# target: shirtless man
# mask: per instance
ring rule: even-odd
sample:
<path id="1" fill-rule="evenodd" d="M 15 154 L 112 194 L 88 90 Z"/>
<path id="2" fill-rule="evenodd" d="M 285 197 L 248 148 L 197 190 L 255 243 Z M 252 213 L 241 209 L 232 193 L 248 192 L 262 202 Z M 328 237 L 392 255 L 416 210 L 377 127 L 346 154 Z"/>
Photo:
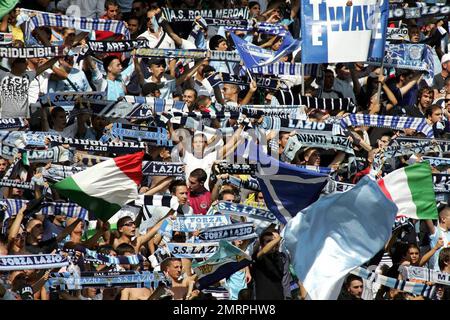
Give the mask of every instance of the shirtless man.
<path id="1" fill-rule="evenodd" d="M 120 236 L 114 240 L 113 245 L 114 249 L 118 247 L 120 244 L 125 243 L 129 244 L 133 246 L 135 250 L 135 254 L 138 254 L 141 247 L 143 245 L 153 238 L 157 233 L 163 222 L 165 218 L 173 214 L 175 212 L 171 209 L 168 214 L 158 221 L 146 234 L 137 236 L 133 241 L 132 239 L 136 234 L 136 225 L 132 218 L 128 216 L 120 218 L 117 223 L 117 229 Z"/>
<path id="2" fill-rule="evenodd" d="M 180 300 L 191 299 L 195 296 L 200 292 L 197 290 L 193 290 L 195 282 L 194 277 L 188 277 L 180 278 L 182 273 L 182 264 L 181 259 L 172 257 L 164 260 L 161 264 L 161 269 L 169 280 L 172 282 L 172 286 L 170 289 L 174 295 L 173 300 Z"/>

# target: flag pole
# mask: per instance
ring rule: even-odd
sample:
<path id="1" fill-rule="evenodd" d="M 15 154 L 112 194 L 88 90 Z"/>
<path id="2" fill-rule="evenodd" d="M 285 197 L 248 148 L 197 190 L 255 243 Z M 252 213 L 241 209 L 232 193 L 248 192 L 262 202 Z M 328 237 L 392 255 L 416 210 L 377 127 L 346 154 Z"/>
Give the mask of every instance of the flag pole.
<path id="1" fill-rule="evenodd" d="M 304 64 L 302 60 L 301 69 L 301 95 L 304 96 L 305 94 L 305 86 L 304 73 L 305 75 Z"/>

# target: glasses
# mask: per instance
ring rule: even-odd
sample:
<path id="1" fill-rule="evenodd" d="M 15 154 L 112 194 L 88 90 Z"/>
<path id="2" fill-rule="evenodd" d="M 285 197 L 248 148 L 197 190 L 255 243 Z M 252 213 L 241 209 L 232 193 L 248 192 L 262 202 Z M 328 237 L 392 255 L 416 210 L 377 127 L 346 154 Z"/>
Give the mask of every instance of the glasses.
<path id="1" fill-rule="evenodd" d="M 131 226 L 135 226 L 135 222 L 131 221 L 126 223 L 125 222 L 124 226 L 131 227 Z"/>

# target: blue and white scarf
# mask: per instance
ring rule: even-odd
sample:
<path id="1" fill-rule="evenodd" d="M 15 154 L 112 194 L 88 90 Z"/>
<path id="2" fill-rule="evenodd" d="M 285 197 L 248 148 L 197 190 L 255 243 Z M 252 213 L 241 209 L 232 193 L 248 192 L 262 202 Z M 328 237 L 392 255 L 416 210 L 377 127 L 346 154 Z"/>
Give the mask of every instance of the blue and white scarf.
<path id="1" fill-rule="evenodd" d="M 251 31 L 256 30 L 260 33 L 272 35 L 283 36 L 284 36 L 289 33 L 288 32 L 284 27 L 283 25 L 264 22 L 255 22 L 250 20 L 248 24 L 247 25 L 235 26 L 225 26 L 225 30 L 233 32 L 238 31 Z"/>
<path id="2" fill-rule="evenodd" d="M 126 39 L 130 39 L 130 33 L 124 22 L 119 20 L 111 20 L 92 18 L 80 17 L 61 15 L 38 11 L 21 9 L 21 15 L 27 16 L 30 32 L 34 30 L 35 28 L 44 26 L 59 27 L 73 28 L 75 29 L 89 32 L 93 30 L 98 31 L 109 31 L 117 34 L 124 35 Z"/>
<path id="3" fill-rule="evenodd" d="M 113 138 L 118 138 L 123 141 L 129 141 L 146 142 L 152 145 L 161 146 L 172 146 L 172 140 L 170 140 L 168 132 L 165 128 L 159 127 L 142 126 L 125 124 L 121 123 L 114 123 L 111 129 L 110 128 L 110 133 Z"/>
<path id="4" fill-rule="evenodd" d="M 388 277 L 374 273 L 364 268 L 359 267 L 349 272 L 371 282 L 383 285 L 390 288 L 396 289 L 417 295 L 420 295 L 428 298 L 432 296 L 432 292 L 433 286 L 431 286 L 415 282 L 406 281 Z"/>
<path id="5" fill-rule="evenodd" d="M 178 216 L 175 220 L 171 221 L 172 225 L 172 230 L 175 231 L 188 232 L 192 232 L 198 230 L 205 229 L 213 227 L 227 225 L 231 223 L 228 217 L 220 215 L 192 215 L 190 216 Z"/>
<path id="6" fill-rule="evenodd" d="M 450 273 L 442 272 L 435 270 L 420 267 L 412 266 L 406 266 L 407 274 L 408 279 L 413 280 L 417 280 L 436 283 L 437 284 L 442 284 L 450 287 Z"/>
<path id="7" fill-rule="evenodd" d="M 436 167 L 443 166 L 447 167 L 450 166 L 450 159 L 448 158 L 431 157 L 427 156 L 423 156 L 421 161 L 425 161 L 429 162 L 432 167 Z"/>
<path id="8" fill-rule="evenodd" d="M 255 232 L 255 229 L 252 223 L 236 223 L 229 225 L 209 228 L 204 230 L 199 233 L 198 238 L 201 241 L 209 242 L 212 241 L 216 242 L 222 240 L 228 241 L 239 240 L 245 240 L 255 238 L 258 236 Z"/>
<path id="9" fill-rule="evenodd" d="M 60 106 L 65 106 L 74 105 L 76 102 L 81 101 L 88 99 L 97 100 L 106 100 L 106 91 L 102 92 L 98 91 L 96 92 L 59 92 L 49 93 L 45 95 L 40 96 L 40 101 L 42 104 L 49 103 L 53 105 Z"/>
<path id="10" fill-rule="evenodd" d="M 238 216 L 249 217 L 260 220 L 272 223 L 277 223 L 277 219 L 275 215 L 271 211 L 260 208 L 255 207 L 242 204 L 238 204 L 230 202 L 223 201 L 219 201 L 215 207 L 214 205 L 214 209 L 222 214 L 227 215 L 233 215 Z"/>
<path id="11" fill-rule="evenodd" d="M 51 215 L 62 215 L 71 218 L 78 218 L 83 219 L 87 218 L 88 214 L 87 210 L 74 203 L 58 202 L 53 202 L 43 201 L 41 210 L 36 214 Z M 5 220 L 17 214 L 21 208 L 27 204 L 29 200 L 13 199 L 5 199 L 0 201 L 0 203 L 6 205 L 6 211 Z"/>
<path id="12" fill-rule="evenodd" d="M 219 246 L 219 242 L 209 242 L 207 243 L 168 243 L 168 248 L 172 256 L 178 258 L 207 258 L 215 253 Z"/>
<path id="13" fill-rule="evenodd" d="M 382 115 L 358 114 L 351 114 L 341 119 L 341 127 L 345 129 L 350 126 L 354 127 L 359 126 L 366 126 L 373 127 L 388 128 L 398 130 L 407 129 L 407 128 L 416 130 L 416 131 L 424 133 L 428 138 L 434 138 L 433 128 L 428 124 L 424 118 L 405 117 Z"/>
<path id="14" fill-rule="evenodd" d="M 61 255 L 57 254 L 40 254 L 36 255 L 12 255 L 0 256 L 0 271 L 28 270 L 43 269 L 49 269 L 60 268 L 68 265 L 69 261 Z"/>
<path id="15" fill-rule="evenodd" d="M 159 283 L 164 282 L 167 286 L 168 282 L 163 273 L 144 271 L 115 271 L 113 272 L 81 272 L 81 274 L 73 274 L 68 272 L 60 273 L 52 273 L 47 281 L 45 285 L 46 288 L 60 291 L 69 290 L 80 290 L 87 287 L 104 288 L 116 287 L 127 288 L 147 288 L 158 287 Z"/>

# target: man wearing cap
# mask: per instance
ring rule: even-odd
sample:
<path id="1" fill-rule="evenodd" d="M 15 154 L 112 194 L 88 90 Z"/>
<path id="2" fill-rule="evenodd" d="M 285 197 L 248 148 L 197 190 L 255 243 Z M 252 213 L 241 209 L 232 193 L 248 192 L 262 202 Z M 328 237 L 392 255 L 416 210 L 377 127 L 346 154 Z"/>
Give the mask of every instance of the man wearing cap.
<path id="1" fill-rule="evenodd" d="M 445 93 L 445 81 L 448 76 L 449 76 L 450 66 L 450 54 L 448 53 L 443 55 L 441 59 L 442 71 L 434 77 L 433 82 L 432 89 L 433 87 L 435 95 L 434 93 L 435 98 L 437 98 L 444 95 Z"/>

